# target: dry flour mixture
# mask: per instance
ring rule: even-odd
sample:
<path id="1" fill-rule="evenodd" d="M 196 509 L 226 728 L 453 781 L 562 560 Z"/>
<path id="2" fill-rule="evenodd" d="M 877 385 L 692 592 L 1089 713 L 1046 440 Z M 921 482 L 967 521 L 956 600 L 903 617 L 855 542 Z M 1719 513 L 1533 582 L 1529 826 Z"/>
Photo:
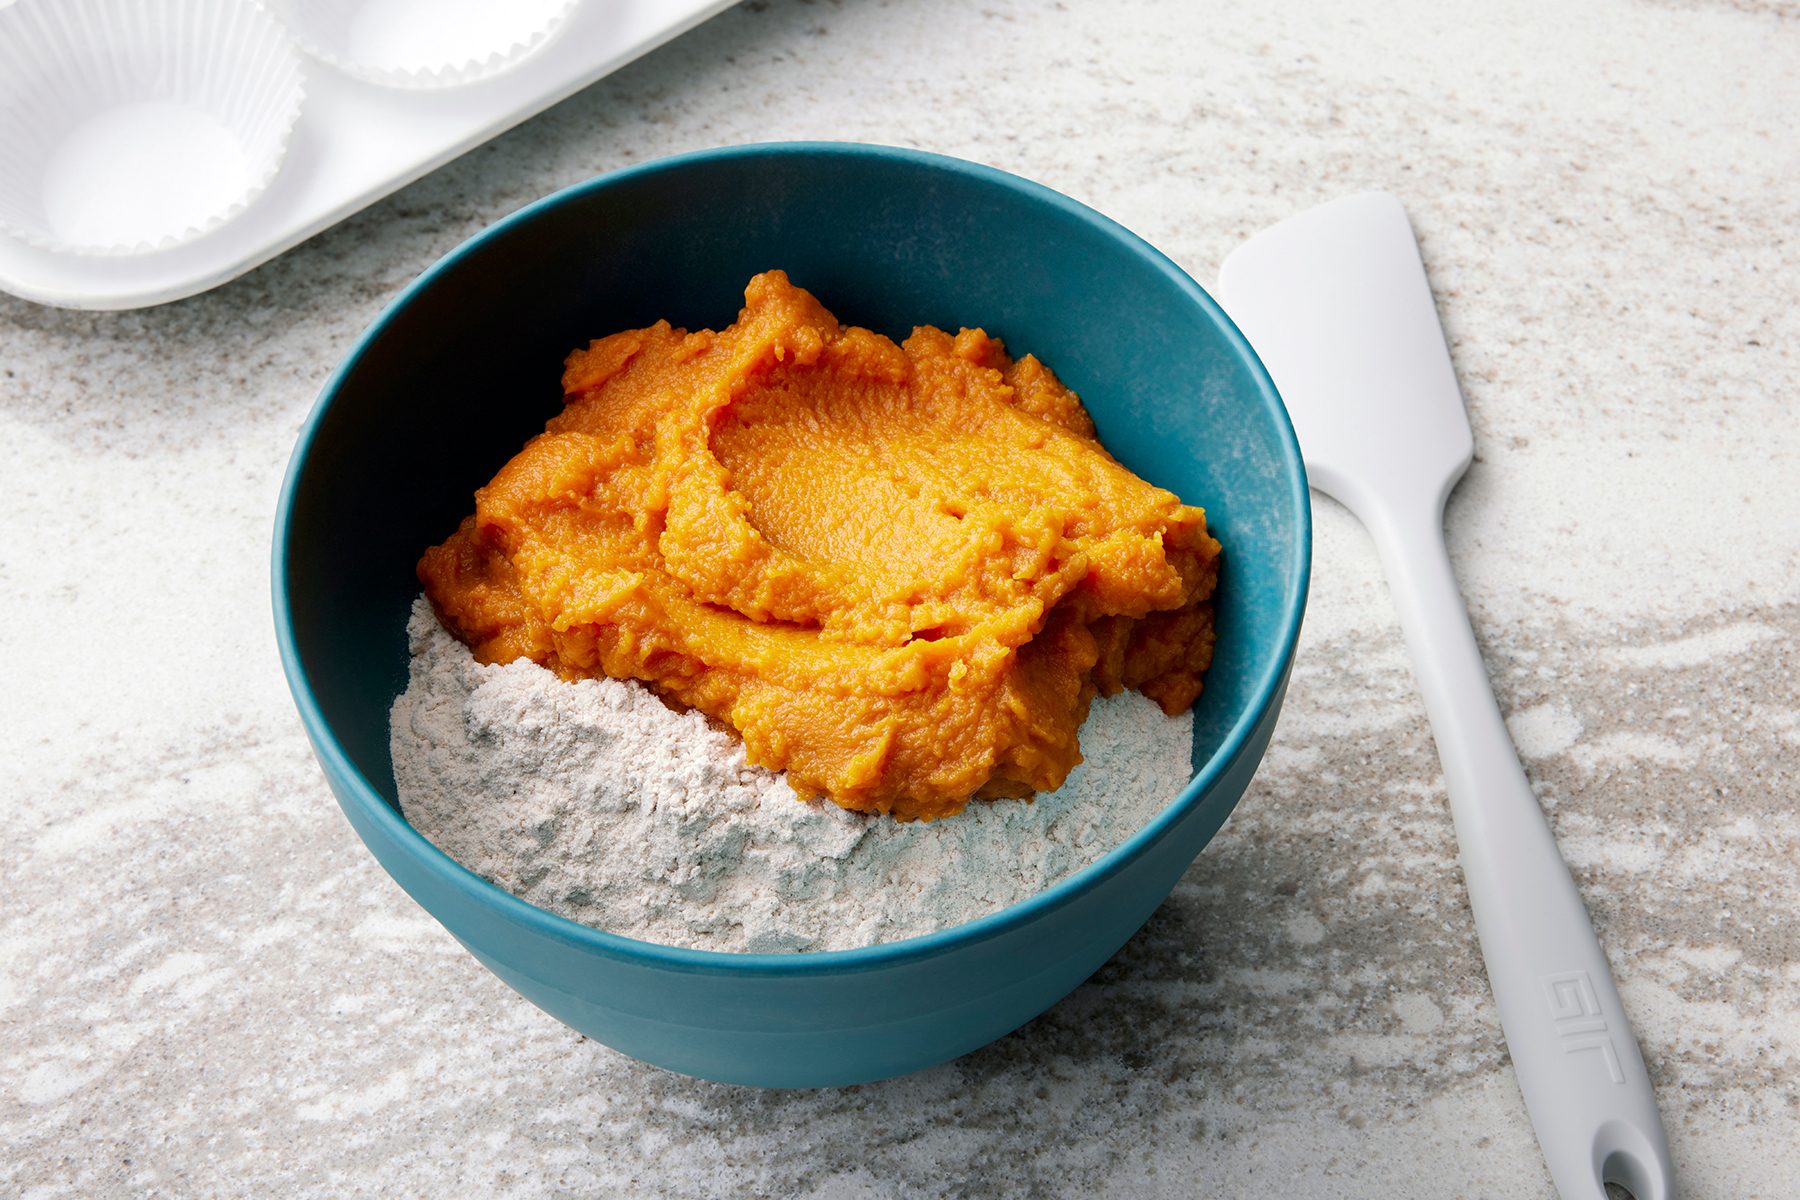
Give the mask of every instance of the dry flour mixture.
<path id="1" fill-rule="evenodd" d="M 391 710 L 392 757 L 402 810 L 417 830 L 466 867 L 533 904 L 598 928 L 651 942 L 733 952 L 843 949 L 915 936 L 965 922 L 1037 893 L 1128 839 L 1180 790 L 1191 774 L 1192 714 L 1171 718 L 1136 692 L 1096 700 L 1080 736 L 1085 760 L 1056 792 L 1025 802 L 976 803 L 955 818 L 909 825 L 797 799 L 779 774 L 748 764 L 739 741 L 695 712 L 676 714 L 639 684 L 606 679 L 566 682 L 533 662 L 485 666 L 440 626 L 427 601 L 417 601 L 408 628 L 413 656 L 409 686 Z"/>

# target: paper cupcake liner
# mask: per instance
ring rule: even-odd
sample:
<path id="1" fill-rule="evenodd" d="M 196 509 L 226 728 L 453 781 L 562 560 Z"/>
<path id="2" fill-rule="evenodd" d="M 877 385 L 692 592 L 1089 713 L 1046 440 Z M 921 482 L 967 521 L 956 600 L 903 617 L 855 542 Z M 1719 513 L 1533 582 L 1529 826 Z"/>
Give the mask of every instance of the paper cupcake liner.
<path id="1" fill-rule="evenodd" d="M 30 244 L 59 252 L 92 255 L 138 254 L 165 249 L 210 232 L 246 208 L 279 172 L 303 99 L 301 60 L 285 29 L 249 0 L 19 0 L 0 8 L 0 229 Z"/>
<path id="2" fill-rule="evenodd" d="M 541 49 L 559 31 L 580 0 L 271 0 L 271 7 L 306 52 L 352 77 L 383 86 L 408 89 L 442 88 L 474 82 L 505 72 Z"/>

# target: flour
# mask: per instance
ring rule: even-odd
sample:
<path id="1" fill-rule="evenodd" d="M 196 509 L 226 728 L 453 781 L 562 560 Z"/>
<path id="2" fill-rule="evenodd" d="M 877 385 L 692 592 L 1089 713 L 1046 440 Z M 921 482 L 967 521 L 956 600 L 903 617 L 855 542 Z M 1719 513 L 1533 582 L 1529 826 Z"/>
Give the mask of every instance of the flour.
<path id="1" fill-rule="evenodd" d="M 671 945 L 754 952 L 842 949 L 915 936 L 971 920 L 1033 895 L 1123 843 L 1173 798 L 1191 775 L 1192 715 L 1170 718 L 1136 692 L 1096 701 L 1080 735 L 1084 761 L 1057 792 L 1025 801 L 974 802 L 960 815 L 935 822 L 906 824 L 797 799 L 782 775 L 749 764 L 738 739 L 695 712 L 676 714 L 638 683 L 601 679 L 569 683 L 527 660 L 501 666 L 479 665 L 419 599 L 408 626 L 413 658 L 409 686 L 391 710 L 392 757 L 402 810 L 418 831 L 466 867 L 535 905 L 616 934 Z"/>

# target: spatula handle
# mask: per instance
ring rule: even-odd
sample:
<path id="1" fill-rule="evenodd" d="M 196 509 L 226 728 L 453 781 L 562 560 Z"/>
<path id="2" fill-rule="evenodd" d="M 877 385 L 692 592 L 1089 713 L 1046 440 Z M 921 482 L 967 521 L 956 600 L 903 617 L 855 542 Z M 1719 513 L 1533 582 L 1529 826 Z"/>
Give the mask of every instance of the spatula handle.
<path id="1" fill-rule="evenodd" d="M 1493 694 L 1444 545 L 1440 503 L 1363 514 L 1380 549 L 1442 764 L 1478 936 L 1516 1075 L 1555 1185 L 1564 1200 L 1603 1197 L 1602 1179 L 1628 1187 L 1638 1200 L 1667 1200 L 1674 1195 L 1672 1169 L 1649 1078 L 1592 924 L 1521 768 Z"/>

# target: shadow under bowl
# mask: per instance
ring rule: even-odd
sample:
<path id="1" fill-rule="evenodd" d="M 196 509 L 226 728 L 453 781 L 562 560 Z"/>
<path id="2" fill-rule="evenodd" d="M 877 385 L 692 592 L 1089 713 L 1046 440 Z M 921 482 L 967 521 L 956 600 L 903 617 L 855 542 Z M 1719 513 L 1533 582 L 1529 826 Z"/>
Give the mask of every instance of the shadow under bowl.
<path id="1" fill-rule="evenodd" d="M 280 500 L 274 547 L 274 608 L 282 661 L 310 740 L 346 816 L 384 868 L 480 961 L 530 1001 L 577 1030 L 644 1061 L 707 1079 L 768 1086 L 836 1086 L 902 1074 L 962 1055 L 1024 1024 L 1083 982 L 1147 920 L 1241 797 L 1268 743 L 1284 694 L 1306 597 L 1310 557 L 1308 490 L 1294 435 L 1268 374 L 1219 306 L 1171 261 L 1114 222 L 1044 187 L 962 160 L 878 146 L 800 143 L 728 148 L 646 163 L 570 188 L 503 219 L 428 269 L 370 327 L 324 388 L 299 438 Z M 560 407 L 560 364 L 569 350 L 603 334 L 665 318 L 694 329 L 730 323 L 752 274 L 780 266 L 844 320 L 901 338 L 916 324 L 983 327 L 1016 354 L 1035 353 L 1083 398 L 1108 449 L 1130 469 L 1203 508 L 1226 551 L 1217 602 L 1218 651 L 1195 712 L 1194 778 L 1155 820 L 1101 860 L 1022 903 L 941 933 L 855 950 L 779 955 L 736 954 L 663 947 L 585 927 L 521 901 L 458 865 L 411 828 L 398 809 L 389 753 L 389 707 L 408 679 L 407 619 L 419 553 L 454 530 L 479 487 Z"/>

